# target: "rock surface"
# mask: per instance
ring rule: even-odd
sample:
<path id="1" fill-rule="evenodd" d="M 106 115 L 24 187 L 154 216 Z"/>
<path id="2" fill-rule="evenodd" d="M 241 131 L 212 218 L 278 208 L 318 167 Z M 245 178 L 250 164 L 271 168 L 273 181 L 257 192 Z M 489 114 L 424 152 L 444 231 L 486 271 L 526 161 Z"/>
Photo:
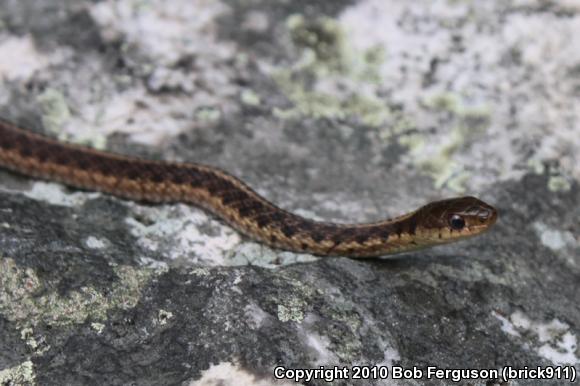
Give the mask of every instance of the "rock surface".
<path id="1" fill-rule="evenodd" d="M 149 206 L 0 172 L 0 384 L 78 385 L 85 384 L 292 385 L 294 381 L 274 379 L 274 367 L 299 368 L 381 366 L 491 369 L 555 366 L 580 371 L 580 220 L 580 112 L 578 108 L 580 56 L 580 7 L 574 1 L 317 1 L 212 1 L 200 0 L 20 1 L 0 0 L 0 115 L 57 138 L 142 157 L 207 163 L 233 172 L 280 206 L 312 218 L 348 222 L 376 220 L 408 211 L 432 199 L 463 194 L 473 194 L 499 207 L 500 220 L 490 233 L 469 241 L 399 257 L 371 260 L 325 259 L 268 249 L 241 236 L 201 210 L 183 205 Z M 420 385 L 426 381 L 389 379 L 343 380 L 335 384 Z M 495 384 L 491 379 L 464 379 L 458 384 Z M 510 385 L 539 384 L 535 379 L 511 380 Z M 547 379 L 541 385 L 566 384 L 565 380 Z M 433 385 L 451 384 L 449 379 L 430 380 Z M 307 384 L 328 384 L 319 378 Z"/>

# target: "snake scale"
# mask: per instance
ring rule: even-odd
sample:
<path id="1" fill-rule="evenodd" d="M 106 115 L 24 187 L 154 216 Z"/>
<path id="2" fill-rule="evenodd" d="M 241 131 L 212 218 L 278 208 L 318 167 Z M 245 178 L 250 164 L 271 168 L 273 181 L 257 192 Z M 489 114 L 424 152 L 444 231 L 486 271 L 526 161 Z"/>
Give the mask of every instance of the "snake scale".
<path id="1" fill-rule="evenodd" d="M 474 197 L 461 197 L 432 202 L 414 211 L 396 218 L 373 223 L 359 224 L 342 224 L 313 221 L 279 208 L 261 196 L 239 179 L 217 168 L 199 164 L 156 161 L 127 157 L 76 145 L 63 143 L 31 132 L 6 121 L 0 121 L 0 166 L 28 176 L 57 181 L 73 187 L 99 191 L 129 199 L 150 202 L 185 202 L 205 208 L 245 235 L 277 248 L 326 256 L 372 257 L 408 251 L 451 242 L 479 234 L 488 229 L 497 220 L 497 211 L 491 206 Z"/>

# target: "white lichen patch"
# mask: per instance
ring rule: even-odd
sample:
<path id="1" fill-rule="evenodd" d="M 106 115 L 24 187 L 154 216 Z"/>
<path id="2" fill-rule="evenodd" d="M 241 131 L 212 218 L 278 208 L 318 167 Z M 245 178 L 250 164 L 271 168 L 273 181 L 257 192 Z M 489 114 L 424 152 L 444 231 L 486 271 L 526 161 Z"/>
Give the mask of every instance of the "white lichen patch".
<path id="1" fill-rule="evenodd" d="M 198 208 L 182 204 L 147 207 L 136 204 L 130 204 L 133 208 L 133 216 L 126 219 L 131 234 L 136 237 L 139 245 L 157 254 L 172 261 L 180 261 L 189 264 L 219 265 L 226 266 L 253 265 L 272 268 L 293 263 L 315 261 L 317 257 L 307 254 L 298 254 L 276 250 L 248 239 L 243 239 L 240 233 Z M 156 263 L 142 257 L 141 262 Z"/>
<path id="2" fill-rule="evenodd" d="M 495 318 L 499 320 L 501 324 L 501 330 L 505 333 L 512 336 L 521 337 L 521 335 L 515 327 L 511 320 L 510 320 L 504 316 L 494 311 L 492 314 Z"/>
<path id="3" fill-rule="evenodd" d="M 125 222 L 129 225 L 131 234 L 137 238 L 137 242 L 143 247 L 158 253 L 172 260 L 185 259 L 192 263 L 201 263 L 213 265 L 220 265 L 224 263 L 226 257 L 235 246 L 240 243 L 240 237 L 237 232 L 213 219 L 200 209 L 185 205 L 169 205 L 154 207 L 145 207 L 134 204 L 134 217 L 127 218 Z"/>
<path id="4" fill-rule="evenodd" d="M 270 23 L 268 17 L 267 13 L 257 10 L 246 12 L 245 18 L 242 23 L 242 28 L 252 31 L 257 32 L 262 32 L 266 31 Z"/>
<path id="5" fill-rule="evenodd" d="M 314 262 L 321 258 L 314 255 L 303 253 L 295 253 L 286 251 L 282 251 L 278 250 L 276 253 L 278 258 L 275 262 L 276 264 L 271 267 L 301 263 Z"/>
<path id="6" fill-rule="evenodd" d="M 573 266 L 578 266 L 580 263 L 577 252 L 580 247 L 580 240 L 569 230 L 559 229 L 550 227 L 542 222 L 537 222 L 533 224 L 533 228 L 540 239 L 543 245 L 555 252 L 556 252 L 557 256 L 561 258 L 569 264 Z"/>
<path id="7" fill-rule="evenodd" d="M 169 270 L 169 266 L 167 262 L 145 256 L 140 256 L 138 259 L 140 266 L 146 268 L 151 269 L 157 272 L 158 274 L 166 272 Z"/>
<path id="8" fill-rule="evenodd" d="M 330 341 L 328 338 L 316 333 L 311 332 L 306 335 L 306 339 L 305 343 L 306 345 L 314 355 L 315 357 L 314 363 L 316 366 L 328 363 L 333 359 L 337 359 L 335 354 L 331 351 L 329 347 L 331 346 Z"/>
<path id="9" fill-rule="evenodd" d="M 422 169 L 432 176 L 437 186 L 457 191 L 480 189 L 501 180 L 518 179 L 527 172 L 523 166 L 531 159 L 543 163 L 558 160 L 562 176 L 550 179 L 550 189 L 568 190 L 572 179 L 580 180 L 580 111 L 575 103 L 578 85 L 577 76 L 580 59 L 580 14 L 576 12 L 564 18 L 547 13 L 505 13 L 505 18 L 495 18 L 498 5 L 476 2 L 464 2 L 437 0 L 419 7 L 407 2 L 375 0 L 363 0 L 346 9 L 338 19 L 348 41 L 347 45 L 359 52 L 375 48 L 384 51 L 384 60 L 377 62 L 375 93 L 389 94 L 391 102 L 404 105 L 404 115 L 384 126 L 385 140 L 399 140 L 401 144 L 409 146 L 410 154 L 402 159 L 406 166 Z M 541 1 L 531 1 L 533 7 L 540 7 Z"/>
<path id="10" fill-rule="evenodd" d="M 193 121 L 192 105 L 193 101 L 182 98 L 168 96 L 162 99 L 151 96 L 143 86 L 136 86 L 129 89 L 106 96 L 99 100 L 75 105 L 75 114 L 71 118 L 49 126 L 59 139 L 91 146 L 98 149 L 106 150 L 107 136 L 114 133 L 122 133 L 127 135 L 130 141 L 150 146 L 157 146 L 166 139 L 182 132 L 185 128 L 189 127 L 185 120 Z M 88 96 L 75 89 L 75 97 L 81 101 Z M 51 117 L 55 113 L 46 110 L 45 116 Z M 181 116 L 183 120 L 174 119 L 175 114 Z"/>
<path id="11" fill-rule="evenodd" d="M 522 311 L 516 311 L 508 317 L 503 316 L 494 311 L 492 315 L 502 322 L 502 331 L 521 340 L 526 340 L 521 343 L 529 347 L 539 355 L 555 365 L 575 365 L 580 364 L 580 358 L 575 354 L 578 347 L 578 339 L 571 329 L 569 325 L 556 319 L 549 322 L 540 322 L 531 320 Z"/>
<path id="12" fill-rule="evenodd" d="M 205 277 L 209 276 L 211 272 L 210 271 L 208 268 L 204 267 L 197 267 L 189 271 L 189 274 L 194 275 L 201 277 Z"/>
<path id="13" fill-rule="evenodd" d="M 386 348 L 383 352 L 383 359 L 381 362 L 377 363 L 377 366 L 383 366 L 391 368 L 396 362 L 400 361 L 401 357 L 400 354 L 395 348 L 391 347 L 386 347 Z"/>
<path id="14" fill-rule="evenodd" d="M 316 323 L 318 317 L 313 314 L 307 314 L 303 322 L 298 327 L 298 334 L 311 359 L 312 367 L 316 367 L 322 365 L 327 365 L 331 363 L 339 363 L 338 357 L 331 348 L 332 344 L 330 339 L 314 329 L 315 321 Z"/>
<path id="15" fill-rule="evenodd" d="M 13 81 L 30 79 L 33 74 L 49 65 L 51 61 L 46 56 L 38 51 L 35 46 L 32 37 L 29 35 L 18 37 L 11 37 L 0 41 L 0 82 L 4 80 Z"/>
<path id="16" fill-rule="evenodd" d="M 172 312 L 164 310 L 163 311 L 162 309 L 158 311 L 158 314 L 156 319 L 154 322 L 159 325 L 162 326 L 167 325 L 170 320 L 174 318 L 174 314 Z"/>
<path id="17" fill-rule="evenodd" d="M 227 11 L 227 7 L 219 1 L 195 0 L 177 0 L 170 3 L 160 0 L 153 0 L 146 3 L 139 0 L 115 0 L 95 4 L 89 9 L 94 21 L 101 27 L 101 36 L 108 41 L 122 41 L 136 49 L 154 61 L 168 65 L 176 63 L 184 53 L 200 55 L 201 53 L 218 51 L 223 48 L 214 46 L 215 19 Z"/>
<path id="18" fill-rule="evenodd" d="M 237 68 L 232 68 L 231 62 L 238 63 L 242 72 L 247 63 L 239 60 L 236 46 L 231 42 L 219 40 L 217 35 L 216 20 L 228 12 L 228 7 L 218 1 L 194 0 L 161 1 L 118 0 L 96 3 L 88 6 L 88 11 L 105 41 L 117 44 L 124 49 L 125 64 L 146 81 L 133 83 L 129 77 L 116 74 L 108 75 L 106 59 L 88 54 L 77 64 L 78 68 L 61 76 L 55 83 L 60 86 L 44 90 L 37 100 L 45 127 L 60 139 L 88 145 L 105 150 L 107 137 L 113 133 L 126 133 L 129 140 L 156 147 L 165 140 L 192 128 L 192 124 L 209 124 L 198 117 L 198 112 L 213 111 L 218 115 L 235 111 L 240 108 L 239 96 L 242 90 L 235 80 Z M 0 79 L 34 79 L 35 74 L 55 63 L 60 63 L 70 58 L 72 49 L 59 48 L 45 58 L 35 48 L 31 36 L 16 38 L 0 39 Z M 180 92 L 157 95 L 151 91 L 175 90 Z M 260 98 L 250 91 L 248 100 L 251 104 Z M 88 83 L 92 87 L 77 87 Z M 196 64 L 188 66 L 180 62 Z M 185 98 L 181 92 L 185 92 L 189 95 Z M 42 72 L 38 77 L 47 76 Z"/>
<path id="19" fill-rule="evenodd" d="M 70 136 L 76 133 L 91 132 L 96 128 L 101 135 L 106 136 L 115 133 L 122 133 L 127 135 L 130 141 L 150 146 L 159 146 L 163 141 L 176 135 L 191 127 L 191 123 L 195 121 L 194 117 L 195 107 L 198 103 L 195 96 L 190 99 L 177 96 L 167 96 L 162 99 L 150 95 L 144 87 L 137 86 L 135 87 L 108 97 L 100 102 L 81 106 L 79 116 L 88 118 L 71 120 L 64 129 Z M 177 115 L 181 119 L 175 119 Z"/>
<path id="20" fill-rule="evenodd" d="M 208 369 L 202 372 L 201 377 L 196 380 L 192 380 L 188 386 L 273 386 L 295 386 L 296 384 L 292 382 L 276 380 L 274 377 L 270 378 L 257 378 L 254 372 L 248 371 L 236 363 L 224 362 L 218 364 L 214 364 Z"/>
<path id="21" fill-rule="evenodd" d="M 251 326 L 255 329 L 258 329 L 263 326 L 266 322 L 271 316 L 260 307 L 260 306 L 253 302 L 250 302 L 244 309 L 244 313 L 246 317 L 249 321 Z"/>
<path id="22" fill-rule="evenodd" d="M 215 21 L 228 12 L 228 8 L 219 1 L 194 0 L 179 0 L 170 2 L 155 0 L 145 3 L 140 0 L 118 0 L 96 3 L 88 11 L 100 30 L 101 35 L 106 41 L 119 43 L 128 49 L 127 54 L 130 65 L 147 79 L 147 86 L 140 84 L 125 88 L 124 92 L 109 95 L 100 102 L 80 105 L 80 114 L 88 122 L 98 125 L 105 132 L 127 132 L 131 140 L 148 145 L 156 145 L 165 139 L 191 128 L 192 122 L 198 122 L 196 115 L 199 110 L 214 109 L 219 112 L 236 111 L 239 107 L 240 86 L 234 81 L 234 70 L 230 64 L 236 60 L 237 52 L 234 43 L 218 40 Z M 165 93 L 161 96 L 151 95 L 150 91 L 175 90 L 188 93 L 187 97 Z M 196 63 L 190 70 L 179 61 Z"/>
<path id="23" fill-rule="evenodd" d="M 98 322 L 93 322 L 91 323 L 91 327 L 99 336 L 104 331 L 105 327 L 106 326 L 102 323 Z"/>
<path id="24" fill-rule="evenodd" d="M 278 257 L 277 252 L 267 246 L 251 241 L 245 241 L 239 245 L 233 250 L 231 255 L 227 259 L 227 265 L 254 265 L 269 268 L 277 265 Z"/>
<path id="25" fill-rule="evenodd" d="M 320 203 L 319 208 L 325 211 L 344 214 L 344 215 L 354 219 L 355 216 L 360 214 L 363 209 L 359 203 L 351 202 L 347 196 L 343 195 L 341 197 L 341 192 L 332 192 L 328 193 L 316 193 L 312 194 L 313 201 Z M 333 221 L 338 219 L 329 218 L 330 219 L 319 216 L 308 210 L 302 209 L 297 212 L 303 213 L 306 217 L 316 221 Z M 324 178 L 322 175 L 320 178 Z"/>
<path id="26" fill-rule="evenodd" d="M 578 246 L 578 243 L 575 238 L 573 232 L 555 229 L 549 227 L 545 224 L 541 222 L 538 222 L 533 224 L 534 229 L 544 245 L 549 248 L 555 251 L 558 251 L 568 247 L 572 248 Z"/>
<path id="27" fill-rule="evenodd" d="M 36 376 L 34 370 L 34 366 L 32 362 L 28 360 L 15 367 L 0 370 L 0 385 L 34 385 Z"/>
<path id="28" fill-rule="evenodd" d="M 32 199 L 45 202 L 54 205 L 73 207 L 79 206 L 83 204 L 88 200 L 99 196 L 100 193 L 77 192 L 69 191 L 61 184 L 41 181 L 37 181 L 33 183 L 31 190 L 24 193 L 27 197 Z"/>
<path id="29" fill-rule="evenodd" d="M 90 236 L 85 240 L 85 244 L 88 248 L 95 249 L 102 249 L 106 247 L 109 243 L 109 241 L 105 239 L 100 239 L 96 237 L 92 236 Z"/>

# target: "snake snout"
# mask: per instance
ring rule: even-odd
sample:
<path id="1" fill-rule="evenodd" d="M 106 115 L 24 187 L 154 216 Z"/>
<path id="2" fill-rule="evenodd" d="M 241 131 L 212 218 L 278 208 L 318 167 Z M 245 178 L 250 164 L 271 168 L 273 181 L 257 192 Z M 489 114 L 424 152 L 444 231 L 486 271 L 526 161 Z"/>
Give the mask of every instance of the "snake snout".
<path id="1" fill-rule="evenodd" d="M 483 223 L 487 223 L 491 225 L 492 224 L 497 220 L 497 212 L 496 210 L 492 208 L 482 207 L 476 212 L 476 216 L 482 224 Z"/>
<path id="2" fill-rule="evenodd" d="M 491 217 L 492 214 L 490 210 L 485 208 L 480 210 L 477 213 L 477 217 L 479 217 L 481 219 L 486 220 Z"/>

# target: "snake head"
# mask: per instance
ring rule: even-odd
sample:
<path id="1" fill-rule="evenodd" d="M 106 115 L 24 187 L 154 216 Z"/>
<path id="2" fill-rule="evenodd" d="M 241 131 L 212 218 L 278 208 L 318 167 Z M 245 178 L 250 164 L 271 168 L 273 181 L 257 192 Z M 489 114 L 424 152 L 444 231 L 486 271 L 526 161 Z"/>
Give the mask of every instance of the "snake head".
<path id="1" fill-rule="evenodd" d="M 419 209 L 416 213 L 418 219 L 418 223 L 423 226 L 422 236 L 435 243 L 445 243 L 459 239 L 474 236 L 485 231 L 495 223 L 498 217 L 497 210 L 490 205 L 474 197 L 464 197 L 448 199 L 431 203 Z"/>

